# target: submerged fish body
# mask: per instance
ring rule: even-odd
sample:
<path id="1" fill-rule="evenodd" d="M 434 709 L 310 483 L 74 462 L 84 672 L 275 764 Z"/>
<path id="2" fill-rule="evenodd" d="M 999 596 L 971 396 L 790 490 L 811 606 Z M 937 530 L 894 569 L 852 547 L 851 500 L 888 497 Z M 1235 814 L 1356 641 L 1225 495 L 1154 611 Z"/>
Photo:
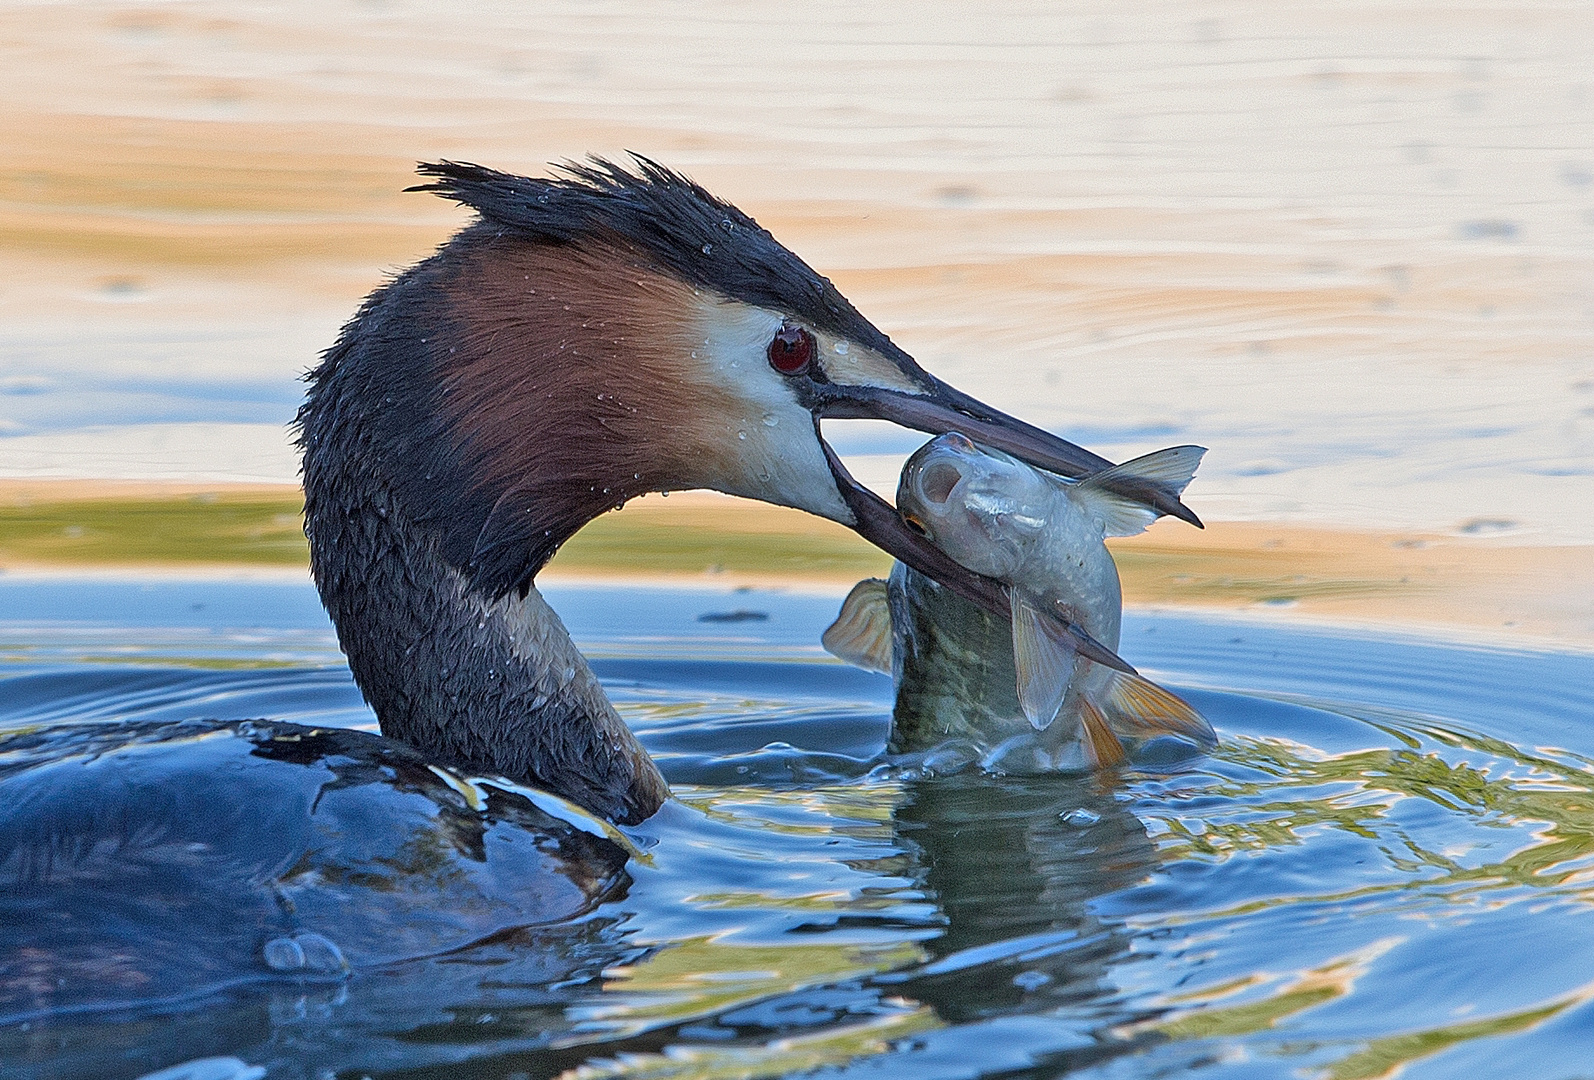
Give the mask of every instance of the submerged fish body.
<path id="1" fill-rule="evenodd" d="M 1104 767 L 1125 761 L 1124 741 L 1174 735 L 1204 748 L 1216 741 L 1210 727 L 1188 703 L 1139 676 L 1086 660 L 1060 626 L 1070 624 L 1112 650 L 1119 644 L 1122 602 L 1118 574 L 1104 538 L 1139 532 L 1156 517 L 1156 510 L 1108 490 L 1101 477 L 1077 482 L 1054 477 L 953 433 L 933 440 L 911 456 L 901 475 L 897 504 L 904 518 L 960 564 L 1009 585 L 1013 619 L 994 616 L 899 562 L 887 583 L 873 578 L 856 585 L 824 639 L 825 647 L 843 659 L 892 674 L 897 691 L 891 750 L 901 753 L 926 751 L 953 743 L 965 745 L 989 767 L 1007 771 Z M 1186 446 L 1157 452 L 1111 470 L 1184 490 L 1204 450 Z"/>
<path id="2" fill-rule="evenodd" d="M 927 749 L 956 739 L 980 746 L 1034 733 L 1018 702 L 1009 620 L 968 602 L 925 575 L 899 562 L 894 566 L 888 583 L 860 582 L 858 589 L 883 594 L 890 613 L 889 657 L 896 690 L 891 750 L 901 753 Z"/>

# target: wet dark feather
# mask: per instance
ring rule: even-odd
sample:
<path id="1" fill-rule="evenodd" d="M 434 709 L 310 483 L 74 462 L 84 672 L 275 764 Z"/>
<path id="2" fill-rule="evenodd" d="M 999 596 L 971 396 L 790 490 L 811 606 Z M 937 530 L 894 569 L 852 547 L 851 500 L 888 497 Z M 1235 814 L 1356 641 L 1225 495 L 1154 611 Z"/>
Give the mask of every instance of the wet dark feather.
<path id="1" fill-rule="evenodd" d="M 528 178 L 472 164 L 447 161 L 422 164 L 417 171 L 435 181 L 409 189 L 435 192 L 478 211 L 487 221 L 548 242 L 567 243 L 591 237 L 641 249 L 680 280 L 756 306 L 789 312 L 803 322 L 901 361 L 908 359 L 831 284 L 741 210 L 719 199 L 682 174 L 634 153 L 635 172 L 600 157 L 563 166 L 564 177 Z"/>

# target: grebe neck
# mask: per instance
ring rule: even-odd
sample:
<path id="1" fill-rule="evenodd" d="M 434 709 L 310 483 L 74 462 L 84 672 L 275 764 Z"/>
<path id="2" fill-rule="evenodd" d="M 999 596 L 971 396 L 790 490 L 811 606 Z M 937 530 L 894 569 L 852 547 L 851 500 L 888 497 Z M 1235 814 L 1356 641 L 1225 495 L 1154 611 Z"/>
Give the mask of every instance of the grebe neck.
<path id="1" fill-rule="evenodd" d="M 481 339 L 450 306 L 448 253 L 480 238 L 479 226 L 370 297 L 317 368 L 298 418 L 312 572 L 358 686 L 377 714 L 384 735 L 405 741 L 442 763 L 500 775 L 554 792 L 618 823 L 647 818 L 668 796 L 664 779 L 614 709 L 560 620 L 531 584 L 531 575 L 557 544 L 613 502 L 595 479 L 588 502 L 570 497 L 569 484 L 513 489 L 514 499 L 473 480 L 448 403 L 448 363 Z M 511 530 L 499 549 L 521 553 L 495 584 L 473 569 L 471 540 L 508 516 Z M 530 438 L 553 422 L 566 402 L 547 399 L 547 411 L 523 416 Z M 515 531 L 538 514 L 540 554 Z"/>

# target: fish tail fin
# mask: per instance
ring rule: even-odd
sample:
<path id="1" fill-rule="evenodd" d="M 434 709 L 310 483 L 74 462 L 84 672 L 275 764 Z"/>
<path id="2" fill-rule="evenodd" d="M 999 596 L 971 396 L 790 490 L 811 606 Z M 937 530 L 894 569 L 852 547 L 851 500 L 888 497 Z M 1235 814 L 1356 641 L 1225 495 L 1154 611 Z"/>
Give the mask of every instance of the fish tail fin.
<path id="1" fill-rule="evenodd" d="M 1176 496 L 1182 494 L 1191 481 L 1206 450 L 1201 446 L 1181 445 L 1153 452 L 1113 467 L 1079 482 L 1073 489 L 1074 495 L 1103 521 L 1106 534 L 1112 536 L 1135 535 L 1143 530 L 1162 513 L 1149 503 L 1156 490 L 1170 491 Z M 1141 497 L 1125 493 L 1138 490 Z"/>
<path id="2" fill-rule="evenodd" d="M 858 582 L 848 594 L 836 619 L 823 633 L 821 643 L 828 652 L 847 662 L 869 670 L 892 674 L 893 634 L 887 582 L 876 578 L 869 578 Z"/>
<path id="3" fill-rule="evenodd" d="M 1146 739 L 1167 735 L 1172 735 L 1194 743 L 1204 749 L 1211 749 L 1218 740 L 1206 718 L 1181 698 L 1140 676 L 1111 671 L 1109 680 L 1094 702 L 1107 724 L 1117 731 L 1135 738 Z"/>
<path id="4" fill-rule="evenodd" d="M 1113 731 L 1102 711 L 1087 698 L 1079 700 L 1082 731 L 1081 743 L 1087 762 L 1094 771 L 1121 765 L 1127 761 L 1127 754 L 1120 739 Z"/>

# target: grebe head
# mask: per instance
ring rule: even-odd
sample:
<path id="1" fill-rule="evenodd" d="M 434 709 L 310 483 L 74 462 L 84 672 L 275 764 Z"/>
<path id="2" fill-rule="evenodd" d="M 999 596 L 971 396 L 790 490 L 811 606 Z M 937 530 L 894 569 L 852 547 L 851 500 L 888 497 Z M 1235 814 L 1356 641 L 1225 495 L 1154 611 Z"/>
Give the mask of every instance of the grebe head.
<path id="1" fill-rule="evenodd" d="M 857 311 L 833 286 L 746 215 L 679 174 L 639 157 L 634 173 L 604 160 L 568 168 L 560 179 L 527 179 L 471 165 L 444 162 L 421 167 L 432 182 L 422 186 L 475 209 L 482 217 L 432 259 L 432 333 L 409 322 L 408 361 L 387 386 L 371 386 L 371 406 L 391 408 L 398 429 L 386 445 L 396 483 L 415 512 L 441 530 L 445 552 L 489 596 L 523 588 L 563 541 L 594 516 L 644 492 L 702 487 L 799 508 L 842 522 L 905 562 L 923 562 L 925 545 L 848 476 L 819 434 L 821 417 L 877 417 L 936 434 L 952 428 L 1064 475 L 1091 475 L 1109 463 L 1065 441 L 995 411 L 935 380 Z M 1193 518 L 1170 492 L 1158 508 Z"/>
<path id="2" fill-rule="evenodd" d="M 313 572 L 358 681 L 388 732 L 458 762 L 542 784 L 618 821 L 647 816 L 664 785 L 531 585 L 535 574 L 561 544 L 591 519 L 644 492 L 707 488 L 809 511 L 846 524 L 895 557 L 992 610 L 1006 611 L 1005 588 L 955 563 L 851 477 L 820 434 L 822 418 L 882 418 L 935 434 L 955 429 L 992 448 L 1067 476 L 1096 474 L 1112 463 L 962 395 L 924 371 L 811 268 L 746 215 L 679 174 L 639 156 L 631 170 L 602 160 L 566 167 L 558 178 L 531 179 L 450 161 L 420 167 L 430 190 L 476 210 L 480 219 L 370 296 L 313 373 L 299 419 Z M 1134 493 L 1159 510 L 1195 521 L 1174 490 Z"/>

